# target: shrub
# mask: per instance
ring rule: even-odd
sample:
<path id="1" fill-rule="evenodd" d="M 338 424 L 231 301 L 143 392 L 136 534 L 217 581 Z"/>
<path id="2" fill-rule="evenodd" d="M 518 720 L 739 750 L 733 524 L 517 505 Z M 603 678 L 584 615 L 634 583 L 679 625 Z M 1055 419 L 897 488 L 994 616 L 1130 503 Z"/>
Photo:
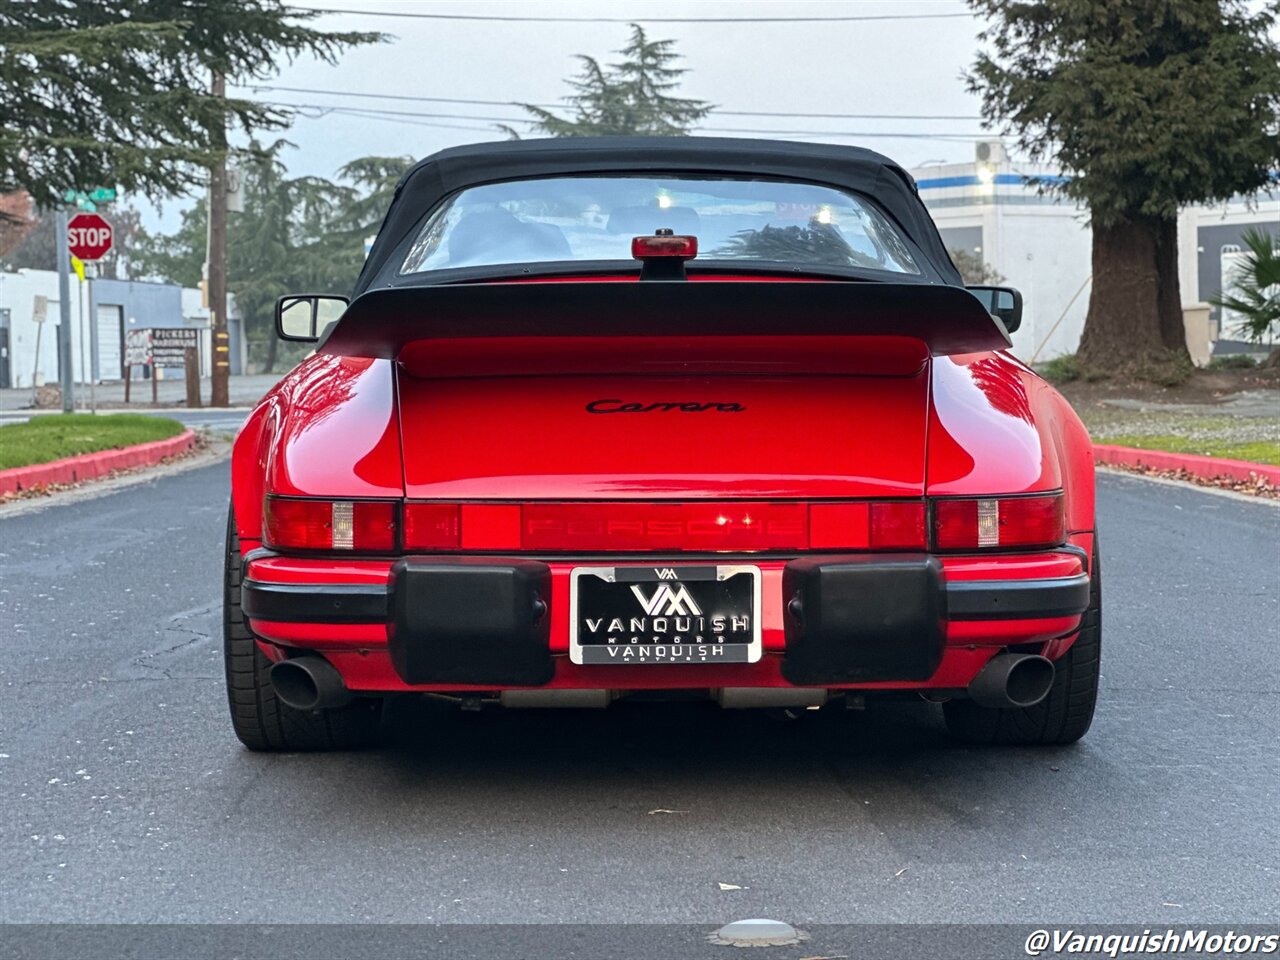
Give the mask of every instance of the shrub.
<path id="1" fill-rule="evenodd" d="M 1068 383 L 1080 379 L 1082 372 L 1076 354 L 1065 354 L 1047 361 L 1037 367 L 1038 372 L 1046 379 L 1054 383 Z"/>
<path id="2" fill-rule="evenodd" d="M 1214 358 L 1207 364 L 1205 369 L 1213 371 L 1245 369 L 1254 369 L 1257 365 L 1256 361 L 1250 356 L 1241 354 Z"/>

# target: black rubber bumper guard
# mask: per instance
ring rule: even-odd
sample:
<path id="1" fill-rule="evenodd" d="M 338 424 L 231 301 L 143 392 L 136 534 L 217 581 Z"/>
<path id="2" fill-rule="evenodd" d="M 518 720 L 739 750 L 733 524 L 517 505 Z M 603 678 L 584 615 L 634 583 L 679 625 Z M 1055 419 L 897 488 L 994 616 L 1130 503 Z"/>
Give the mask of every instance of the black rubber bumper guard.
<path id="1" fill-rule="evenodd" d="M 502 686 L 540 686 L 551 680 L 555 670 L 549 642 L 550 567 L 537 560 L 495 561 L 468 558 L 429 560 L 408 558 L 396 561 L 387 585 L 287 584 L 242 580 L 242 603 L 245 614 L 253 619 L 291 623 L 388 623 L 390 656 L 399 675 L 409 684 L 456 683 Z M 946 620 L 989 620 L 1077 616 L 1089 603 L 1089 575 L 1019 581 L 946 581 L 938 558 L 920 554 L 808 557 L 790 561 L 784 569 L 786 651 L 782 671 L 795 685 L 928 680 L 942 659 Z"/>

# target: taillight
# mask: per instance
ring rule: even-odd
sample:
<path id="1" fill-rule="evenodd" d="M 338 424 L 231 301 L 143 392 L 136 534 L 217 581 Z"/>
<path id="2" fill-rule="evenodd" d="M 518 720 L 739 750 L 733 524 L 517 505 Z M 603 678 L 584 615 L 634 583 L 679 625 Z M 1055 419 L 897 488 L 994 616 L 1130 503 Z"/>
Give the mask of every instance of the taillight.
<path id="1" fill-rule="evenodd" d="M 399 547 L 412 552 L 505 551 L 548 552 L 726 552 L 856 550 L 921 550 L 929 548 L 925 503 L 920 500 L 819 502 L 789 501 L 757 502 L 587 502 L 469 503 L 430 501 L 335 500 L 268 496 L 264 510 L 264 544 L 279 549 L 392 553 Z M 932 502 L 932 548 L 944 551 L 1050 547 L 1066 541 L 1062 494 L 1047 495 L 941 499 Z"/>
<path id="2" fill-rule="evenodd" d="M 396 549 L 396 503 L 392 501 L 364 501 L 288 498 L 268 496 L 264 505 L 264 543 L 271 548 L 328 551 L 348 551 L 390 553 Z"/>
<path id="3" fill-rule="evenodd" d="M 404 522 L 403 541 L 406 550 L 457 550 L 460 544 L 460 507 L 457 503 L 409 502 L 404 505 Z"/>
<path id="4" fill-rule="evenodd" d="M 1059 545 L 1065 540 L 1065 524 L 1062 494 L 994 498 L 948 499 L 935 501 L 933 509 L 933 545 L 940 550 L 959 550 L 1022 547 L 1043 547 Z"/>
<path id="5" fill-rule="evenodd" d="M 814 550 L 829 549 L 925 549 L 925 507 L 922 501 L 884 501 L 880 502 L 855 502 L 813 503 L 810 507 L 809 547 Z"/>
<path id="6" fill-rule="evenodd" d="M 523 505 L 520 546 L 528 550 L 610 551 L 620 550 L 745 551 L 806 549 L 808 545 L 808 512 L 806 503 L 720 503 L 703 501 L 679 503 L 532 503 Z"/>
<path id="7" fill-rule="evenodd" d="M 903 501 L 810 503 L 802 501 L 780 502 L 598 502 L 458 503 L 430 501 L 407 502 L 404 507 L 403 545 L 407 551 L 544 552 L 733 552 L 886 549 L 924 549 L 927 543 L 924 501 Z"/>
<path id="8" fill-rule="evenodd" d="M 924 504 L 919 502 L 904 502 L 890 501 L 870 504 L 869 545 L 872 549 L 924 549 L 926 545 L 926 521 Z"/>

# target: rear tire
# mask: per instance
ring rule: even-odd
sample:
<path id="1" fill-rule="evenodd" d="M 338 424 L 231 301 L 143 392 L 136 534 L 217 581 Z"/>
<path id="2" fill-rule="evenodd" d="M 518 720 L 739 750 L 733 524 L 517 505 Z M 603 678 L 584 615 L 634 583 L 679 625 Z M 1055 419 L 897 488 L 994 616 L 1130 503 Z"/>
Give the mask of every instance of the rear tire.
<path id="1" fill-rule="evenodd" d="M 983 708 L 967 700 L 953 700 L 942 705 L 948 732 L 959 741 L 976 744 L 1030 745 L 1037 744 L 1063 745 L 1076 742 L 1089 730 L 1095 708 L 1100 672 L 1101 616 L 1101 575 L 1095 539 L 1091 571 L 1090 603 L 1082 619 L 1079 635 L 1067 654 L 1056 661 L 1054 682 L 1047 697 L 1037 705 L 1027 708 Z"/>
<path id="2" fill-rule="evenodd" d="M 224 656 L 229 707 L 234 731 L 244 745 L 255 751 L 309 751 L 351 749 L 373 744 L 378 738 L 382 708 L 382 700 L 362 697 L 343 707 L 305 712 L 292 709 L 278 700 L 269 679 L 270 661 L 262 652 L 246 621 L 241 606 L 241 553 L 233 512 L 229 510 L 226 543 L 224 587 Z"/>

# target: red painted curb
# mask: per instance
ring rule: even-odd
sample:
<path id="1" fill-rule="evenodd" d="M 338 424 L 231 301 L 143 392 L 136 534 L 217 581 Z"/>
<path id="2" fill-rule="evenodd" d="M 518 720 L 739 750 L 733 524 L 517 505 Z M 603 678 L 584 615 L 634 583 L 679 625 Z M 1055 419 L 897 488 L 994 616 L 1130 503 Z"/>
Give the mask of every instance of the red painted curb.
<path id="1" fill-rule="evenodd" d="M 174 437 L 120 449 L 108 450 L 66 458 L 43 464 L 0 470 L 0 495 L 17 492 L 51 484 L 68 484 L 102 477 L 116 470 L 154 465 L 164 459 L 187 451 L 195 444 L 195 433 L 190 429 Z"/>
<path id="2" fill-rule="evenodd" d="M 1098 463 L 1127 467 L 1140 467 L 1159 470 L 1183 471 L 1192 476 L 1204 479 L 1228 478 L 1239 482 L 1252 483 L 1263 480 L 1273 487 L 1280 487 L 1280 467 L 1230 459 L 1141 449 L 1094 443 L 1095 458 Z"/>

